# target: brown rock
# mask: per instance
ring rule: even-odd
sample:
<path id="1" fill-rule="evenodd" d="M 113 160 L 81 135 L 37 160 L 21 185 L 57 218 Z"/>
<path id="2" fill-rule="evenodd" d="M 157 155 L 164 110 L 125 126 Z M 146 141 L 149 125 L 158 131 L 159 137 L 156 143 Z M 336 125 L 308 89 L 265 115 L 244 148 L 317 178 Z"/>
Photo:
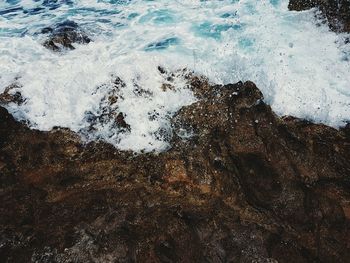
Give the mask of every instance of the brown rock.
<path id="1" fill-rule="evenodd" d="M 6 87 L 3 93 L 0 94 L 0 104 L 4 104 L 15 103 L 18 105 L 24 104 L 25 100 L 22 96 L 21 91 L 20 93 L 21 85 L 15 83 Z"/>
<path id="2" fill-rule="evenodd" d="M 327 19 L 332 30 L 339 31 L 350 32 L 350 1 L 346 0 L 289 0 L 289 9 L 299 11 L 305 10 L 316 7 L 320 9 L 327 18 Z"/>
<path id="3" fill-rule="evenodd" d="M 67 20 L 67 21 L 57 24 L 52 27 L 44 28 L 41 33 L 48 34 L 50 35 L 43 45 L 47 48 L 53 51 L 59 52 L 65 49 L 71 50 L 75 49 L 74 43 L 81 44 L 87 44 L 91 42 L 91 40 L 88 36 L 75 22 Z"/>
<path id="4" fill-rule="evenodd" d="M 180 110 L 172 120 L 173 128 L 172 149 L 164 153 L 135 155 L 129 152 L 120 152 L 110 145 L 101 142 L 84 145 L 75 134 L 65 129 L 43 132 L 29 129 L 14 120 L 5 109 L 0 108 L 0 257 L 6 262 L 236 262 L 347 262 L 350 257 L 349 205 L 350 201 L 350 141 L 345 129 L 339 130 L 290 117 L 278 118 L 263 101 L 262 93 L 250 82 L 221 86 L 210 86 L 204 78 L 189 76 L 189 80 L 200 101 Z"/>

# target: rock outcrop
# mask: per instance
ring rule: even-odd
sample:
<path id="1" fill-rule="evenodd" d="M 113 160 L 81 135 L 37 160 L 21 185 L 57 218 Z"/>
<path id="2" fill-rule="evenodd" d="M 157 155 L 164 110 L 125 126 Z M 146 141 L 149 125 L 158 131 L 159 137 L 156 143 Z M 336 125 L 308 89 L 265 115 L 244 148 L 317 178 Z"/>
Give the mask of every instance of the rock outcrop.
<path id="1" fill-rule="evenodd" d="M 211 86 L 203 79 L 193 76 L 190 83 L 200 101 L 180 110 L 172 120 L 174 132 L 171 151 L 161 153 L 136 155 L 130 152 L 120 152 L 110 145 L 101 142 L 84 145 L 76 134 L 68 130 L 58 128 L 49 132 L 31 130 L 14 120 L 4 108 L 0 108 L 0 257 L 5 262 L 292 262 L 348 262 L 350 257 L 350 145 L 349 127 L 339 130 L 290 117 L 278 118 L 263 101 L 263 96 L 253 83 L 249 82 L 223 86 Z"/>
<path id="2" fill-rule="evenodd" d="M 44 28 L 41 32 L 43 34 L 48 34 L 48 39 L 42 44 L 47 48 L 51 50 L 56 52 L 61 51 L 65 49 L 71 50 L 75 48 L 73 44 L 75 43 L 80 44 L 87 44 L 91 42 L 91 40 L 87 34 L 80 28 L 78 24 L 72 21 L 67 20 L 67 21 L 58 24 L 51 27 Z"/>
<path id="3" fill-rule="evenodd" d="M 18 105 L 24 104 L 25 100 L 22 96 L 21 91 L 20 93 L 21 87 L 20 83 L 14 83 L 6 87 L 2 93 L 0 93 L 0 105 L 5 105 L 10 103 L 14 103 Z"/>
<path id="4" fill-rule="evenodd" d="M 341 31 L 350 32 L 350 0 L 289 0 L 289 9 L 298 11 L 305 10 L 312 8 L 317 7 L 326 15 L 328 21 L 331 28 L 336 31 Z"/>

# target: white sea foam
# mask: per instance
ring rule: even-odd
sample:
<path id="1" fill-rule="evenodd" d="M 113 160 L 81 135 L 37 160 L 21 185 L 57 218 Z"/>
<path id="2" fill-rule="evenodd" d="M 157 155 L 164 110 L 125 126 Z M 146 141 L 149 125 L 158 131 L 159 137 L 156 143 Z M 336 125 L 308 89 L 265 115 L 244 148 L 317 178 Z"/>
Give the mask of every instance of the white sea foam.
<path id="1" fill-rule="evenodd" d="M 262 91 L 266 100 L 279 115 L 292 115 L 338 127 L 350 119 L 350 44 L 343 44 L 345 35 L 338 35 L 329 31 L 327 25 L 316 26 L 315 11 L 291 12 L 287 10 L 287 0 L 275 1 L 232 0 L 212 1 L 187 0 L 179 1 L 143 1 L 81 0 L 66 4 L 62 0 L 60 6 L 52 10 L 48 7 L 43 10 L 28 12 L 43 4 L 32 0 L 14 1 L 18 4 L 0 3 L 0 10 L 22 6 L 22 10 L 0 15 L 0 92 L 17 77 L 22 86 L 21 93 L 27 99 L 25 104 L 18 106 L 14 104 L 7 106 L 16 118 L 29 120 L 32 126 L 46 131 L 55 126 L 69 127 L 76 132 L 87 127 L 86 113 L 97 111 L 106 90 L 96 88 L 112 80 L 111 74 L 119 76 L 127 85 L 120 91 L 119 110 L 125 114 L 125 119 L 131 128 L 130 132 L 120 134 L 101 124 L 95 136 L 113 143 L 119 148 L 140 151 L 165 150 L 168 146 L 165 139 L 156 135 L 160 129 L 169 130 L 169 117 L 183 106 L 193 103 L 195 99 L 182 78 L 178 78 L 175 90 L 163 91 L 160 87 L 165 80 L 156 68 L 161 65 L 172 70 L 188 68 L 207 76 L 213 82 L 222 84 L 248 80 L 254 81 Z M 76 45 L 76 50 L 60 54 L 53 53 L 41 46 L 44 37 L 38 33 L 41 28 L 68 19 L 76 21 L 90 34 L 94 41 L 87 45 Z M 152 95 L 140 96 L 134 92 L 135 82 Z M 153 119 L 148 116 L 155 111 L 158 117 Z"/>

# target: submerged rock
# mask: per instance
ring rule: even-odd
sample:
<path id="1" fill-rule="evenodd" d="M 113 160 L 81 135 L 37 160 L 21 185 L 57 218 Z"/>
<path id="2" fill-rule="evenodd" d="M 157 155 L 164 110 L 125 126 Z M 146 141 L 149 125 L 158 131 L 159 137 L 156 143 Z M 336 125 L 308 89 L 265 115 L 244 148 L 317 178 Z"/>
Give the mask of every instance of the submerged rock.
<path id="1" fill-rule="evenodd" d="M 326 16 L 330 26 L 333 30 L 337 31 L 341 31 L 350 32 L 350 0 L 289 0 L 289 9 L 299 11 L 306 10 L 311 8 L 318 7 Z"/>
<path id="2" fill-rule="evenodd" d="M 126 123 L 124 113 L 119 110 L 118 104 L 118 100 L 123 97 L 119 94 L 121 88 L 125 88 L 126 84 L 118 77 L 116 77 L 115 80 L 108 84 L 105 84 L 98 87 L 97 90 L 103 90 L 105 94 L 102 98 L 97 109 L 93 112 L 87 112 L 85 118 L 89 125 L 88 127 L 80 131 L 87 139 L 92 140 L 100 137 L 101 135 L 99 132 L 100 129 L 107 130 L 107 135 L 105 139 L 111 139 L 115 141 L 119 140 L 118 138 L 118 134 L 123 133 L 130 131 L 130 125 Z"/>
<path id="3" fill-rule="evenodd" d="M 71 49 L 69 50 L 75 49 L 73 43 L 82 44 L 87 44 L 91 42 L 91 40 L 85 32 L 79 27 L 77 23 L 68 20 L 59 24 L 52 26 L 54 27 L 49 27 L 42 29 L 41 33 L 45 34 L 49 34 L 48 40 L 45 41 L 43 45 L 47 48 L 54 51 L 61 51 L 64 49 Z"/>
<path id="4" fill-rule="evenodd" d="M 130 152 L 120 152 L 110 145 L 101 142 L 84 145 L 77 135 L 65 129 L 57 129 L 50 132 L 31 130 L 14 120 L 5 109 L 0 108 L 0 211 L 0 257 L 7 262 L 266 262 L 347 262 L 350 257 L 350 139 L 346 128 L 339 130 L 290 117 L 278 118 L 263 101 L 263 96 L 253 83 L 249 82 L 223 86 L 212 86 L 204 79 L 191 76 L 191 85 L 199 100 L 192 105 L 182 108 L 172 120 L 174 135 L 171 150 L 158 154 L 135 155 Z"/>

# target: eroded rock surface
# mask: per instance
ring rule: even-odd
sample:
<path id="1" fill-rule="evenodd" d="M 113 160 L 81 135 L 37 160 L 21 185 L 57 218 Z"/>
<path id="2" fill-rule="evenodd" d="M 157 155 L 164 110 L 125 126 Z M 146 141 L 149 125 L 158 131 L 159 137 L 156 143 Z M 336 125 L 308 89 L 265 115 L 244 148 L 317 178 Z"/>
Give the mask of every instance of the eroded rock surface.
<path id="1" fill-rule="evenodd" d="M 20 93 L 21 87 L 20 83 L 14 83 L 6 87 L 2 93 L 0 93 L 0 105 L 5 105 L 10 103 L 14 103 L 18 105 L 24 104 L 25 100 L 22 96 L 21 91 Z"/>
<path id="2" fill-rule="evenodd" d="M 74 43 L 81 44 L 87 44 L 91 42 L 91 40 L 87 34 L 80 28 L 78 24 L 72 21 L 67 20 L 67 21 L 58 24 L 53 26 L 42 29 L 41 33 L 48 34 L 48 38 L 43 45 L 47 48 L 53 51 L 57 52 L 66 49 L 70 50 L 75 49 Z"/>
<path id="3" fill-rule="evenodd" d="M 341 31 L 350 32 L 350 0 L 289 0 L 289 9 L 298 11 L 305 10 L 316 7 L 320 9 L 326 16 L 330 26 L 333 30 L 337 31 Z"/>
<path id="4" fill-rule="evenodd" d="M 179 111 L 172 121 L 174 132 L 171 150 L 160 154 L 135 155 L 130 152 L 120 152 L 108 144 L 94 142 L 84 146 L 78 136 L 66 129 L 57 129 L 50 132 L 31 130 L 14 120 L 4 108 L 0 108 L 0 257 L 5 262 L 291 262 L 350 262 L 350 144 L 349 127 L 339 131 L 323 125 L 312 124 L 292 117 L 278 118 L 264 102 L 261 93 L 252 82 L 221 86 L 211 86 L 204 79 L 193 77 L 191 83 L 199 101 Z"/>

